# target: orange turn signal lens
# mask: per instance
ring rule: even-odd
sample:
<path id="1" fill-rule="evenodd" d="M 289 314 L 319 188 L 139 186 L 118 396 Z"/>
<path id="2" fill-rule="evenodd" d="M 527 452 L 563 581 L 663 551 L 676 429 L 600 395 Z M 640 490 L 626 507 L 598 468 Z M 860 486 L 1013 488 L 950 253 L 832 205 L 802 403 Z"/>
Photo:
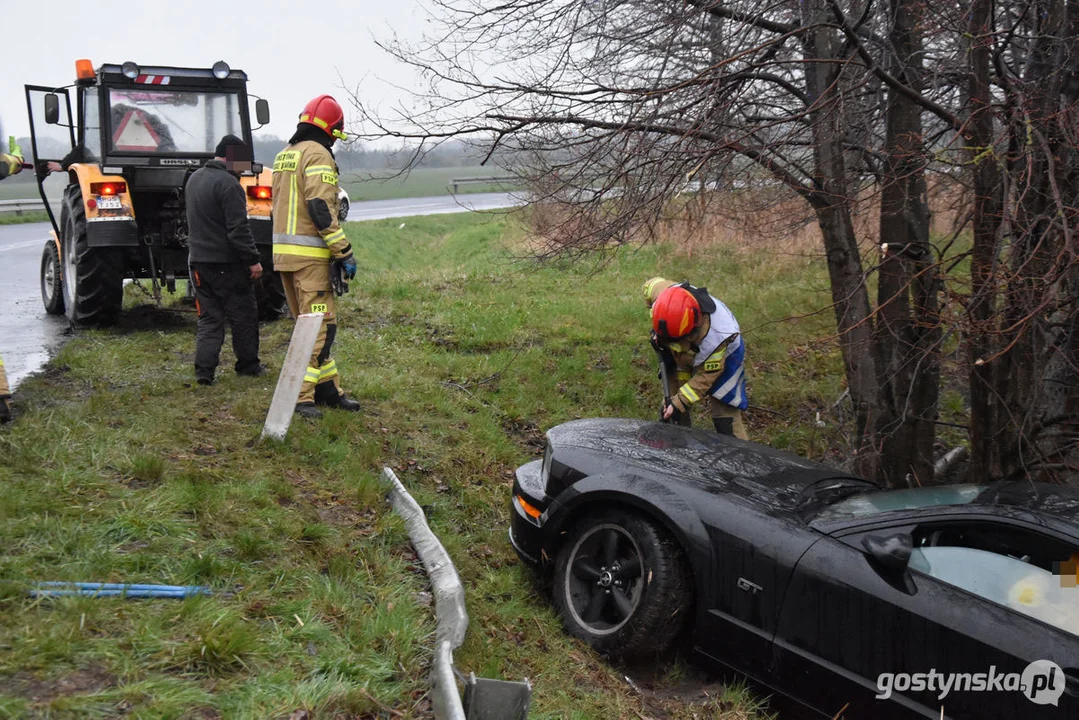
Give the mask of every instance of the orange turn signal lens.
<path id="1" fill-rule="evenodd" d="M 76 72 L 76 76 L 78 80 L 94 79 L 95 75 L 94 69 L 92 63 L 89 59 L 80 59 L 75 62 Z"/>
<path id="2" fill-rule="evenodd" d="M 104 182 L 102 183 L 90 183 L 90 190 L 91 194 L 105 196 L 115 196 L 127 192 L 127 187 L 125 182 Z"/>
<path id="3" fill-rule="evenodd" d="M 521 495 L 517 495 L 516 498 L 521 507 L 527 515 L 534 519 L 538 519 L 542 515 L 542 511 L 527 502 Z"/>
<path id="4" fill-rule="evenodd" d="M 258 200 L 267 199 L 272 199 L 272 187 L 270 186 L 255 185 L 247 187 L 247 193 L 250 198 Z"/>

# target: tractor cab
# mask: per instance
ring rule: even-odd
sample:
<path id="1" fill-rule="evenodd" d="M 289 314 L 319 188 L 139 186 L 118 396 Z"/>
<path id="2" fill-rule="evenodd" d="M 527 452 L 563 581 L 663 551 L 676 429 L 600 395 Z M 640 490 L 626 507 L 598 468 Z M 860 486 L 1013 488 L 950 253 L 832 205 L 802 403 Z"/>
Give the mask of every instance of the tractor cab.
<path id="1" fill-rule="evenodd" d="M 237 135 L 252 149 L 252 132 L 246 74 L 219 61 L 210 68 L 143 67 L 131 62 L 93 67 L 89 60 L 78 60 L 75 84 L 64 87 L 26 86 L 35 169 L 41 194 L 57 238 L 44 252 L 42 263 L 42 293 L 47 312 L 65 312 L 75 323 L 110 322 L 120 310 L 124 278 L 151 279 L 155 297 L 160 297 L 160 285 L 175 289 L 175 279 L 187 277 L 187 235 L 184 187 L 190 174 L 214 157 L 215 146 L 224 135 Z M 247 190 L 252 229 L 268 269 L 273 259 L 270 225 L 270 171 L 252 162 L 240 176 Z M 259 128 L 270 120 L 267 101 L 258 98 L 253 107 Z"/>

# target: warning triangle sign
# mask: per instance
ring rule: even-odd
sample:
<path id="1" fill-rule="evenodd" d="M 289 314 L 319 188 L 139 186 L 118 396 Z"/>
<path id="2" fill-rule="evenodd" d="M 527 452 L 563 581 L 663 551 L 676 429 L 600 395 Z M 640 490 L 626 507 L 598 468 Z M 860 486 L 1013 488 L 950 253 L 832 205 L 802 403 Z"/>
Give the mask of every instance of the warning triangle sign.
<path id="1" fill-rule="evenodd" d="M 158 149 L 160 142 L 158 135 L 148 123 L 143 112 L 138 110 L 129 110 L 124 116 L 114 135 L 114 146 L 116 150 L 125 151 L 148 151 L 152 152 Z"/>

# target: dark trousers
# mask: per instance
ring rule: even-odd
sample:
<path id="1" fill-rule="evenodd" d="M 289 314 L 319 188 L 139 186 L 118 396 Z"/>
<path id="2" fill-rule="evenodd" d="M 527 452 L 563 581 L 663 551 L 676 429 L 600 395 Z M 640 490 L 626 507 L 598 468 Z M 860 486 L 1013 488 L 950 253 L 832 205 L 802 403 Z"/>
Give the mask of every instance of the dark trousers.
<path id="1" fill-rule="evenodd" d="M 208 264 L 191 264 L 192 278 L 195 285 L 196 305 L 198 313 L 195 366 L 196 378 L 212 380 L 219 361 L 219 354 L 224 341 L 226 319 L 231 329 L 233 349 L 236 357 L 235 371 L 242 374 L 257 372 L 260 364 L 257 303 L 249 269 L 244 265 Z"/>

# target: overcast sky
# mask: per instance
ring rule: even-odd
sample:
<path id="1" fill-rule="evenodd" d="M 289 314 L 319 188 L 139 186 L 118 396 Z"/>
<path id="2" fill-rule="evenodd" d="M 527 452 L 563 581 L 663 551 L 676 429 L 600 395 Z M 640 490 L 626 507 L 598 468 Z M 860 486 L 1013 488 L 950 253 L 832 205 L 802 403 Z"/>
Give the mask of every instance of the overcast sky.
<path id="1" fill-rule="evenodd" d="M 335 96 L 345 109 L 347 123 L 351 117 L 342 86 L 360 86 L 365 99 L 391 103 L 403 94 L 390 85 L 407 86 L 415 81 L 410 71 L 394 62 L 375 45 L 375 39 L 387 40 L 394 32 L 413 39 L 421 35 L 426 13 L 419 7 L 422 0 L 323 0 L 312 2 L 209 0 L 145 0 L 139 3 L 88 3 L 71 0 L 0 0 L 0 27 L 4 28 L 4 41 L 0 45 L 0 125 L 6 135 L 29 135 L 23 84 L 61 86 L 73 83 L 75 59 L 89 58 L 94 66 L 130 60 L 143 65 L 209 67 L 219 59 L 249 74 L 249 92 L 269 100 L 272 123 L 263 130 L 286 137 L 292 133 L 298 113 L 309 99 L 325 92 Z"/>

